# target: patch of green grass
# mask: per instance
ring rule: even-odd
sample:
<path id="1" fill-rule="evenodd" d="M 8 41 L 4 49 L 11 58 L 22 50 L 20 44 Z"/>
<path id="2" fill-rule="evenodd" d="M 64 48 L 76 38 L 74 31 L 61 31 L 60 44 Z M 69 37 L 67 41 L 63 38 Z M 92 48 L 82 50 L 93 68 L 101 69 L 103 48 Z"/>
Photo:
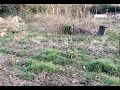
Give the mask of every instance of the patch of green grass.
<path id="1" fill-rule="evenodd" d="M 17 43 L 22 44 L 27 44 L 26 40 L 24 39 L 21 40 Z"/>
<path id="2" fill-rule="evenodd" d="M 69 54 L 70 53 L 59 50 L 55 49 L 46 49 L 45 51 L 45 49 L 39 53 L 36 54 L 32 56 L 32 58 L 40 61 L 46 61 L 50 62 L 50 61 L 54 63 L 54 64 L 67 65 L 74 63 L 74 60 L 71 59 Z"/>
<path id="3" fill-rule="evenodd" d="M 24 49 L 22 49 L 22 50 L 16 53 L 16 54 L 18 57 L 22 57 L 27 55 L 27 51 Z"/>
<path id="4" fill-rule="evenodd" d="M 114 56 L 112 59 L 113 61 L 116 65 L 120 65 L 120 58 L 118 58 Z"/>
<path id="5" fill-rule="evenodd" d="M 34 77 L 34 73 L 22 71 L 20 73 L 19 71 L 19 76 L 22 78 L 29 80 L 32 80 Z"/>
<path id="6" fill-rule="evenodd" d="M 75 42 L 90 42 L 93 38 L 94 37 L 83 35 L 79 35 L 81 36 L 76 36 L 72 37 L 72 40 Z"/>
<path id="7" fill-rule="evenodd" d="M 31 72 L 26 71 L 26 68 L 23 62 L 19 62 L 15 63 L 12 63 L 13 67 L 12 67 L 15 72 L 16 72 L 17 76 L 20 76 L 18 77 L 22 78 L 29 80 L 32 80 L 33 79 L 35 74 Z"/>
<path id="8" fill-rule="evenodd" d="M 1 47 L 0 50 L 1 53 L 6 53 L 7 54 L 11 52 L 11 50 L 9 48 Z"/>
<path id="9" fill-rule="evenodd" d="M 80 56 L 81 60 L 85 60 L 83 61 L 89 60 L 90 56 L 87 54 L 79 54 L 79 58 Z"/>
<path id="10" fill-rule="evenodd" d="M 73 59 L 77 57 L 78 56 L 78 52 L 77 49 L 73 48 L 71 48 L 73 49 L 68 52 L 69 56 L 69 58 Z"/>
<path id="11" fill-rule="evenodd" d="M 102 79 L 102 80 L 104 83 L 104 85 L 109 86 L 119 86 L 120 84 L 120 79 L 118 77 L 110 76 L 103 74 L 101 75 L 100 75 Z"/>
<path id="12" fill-rule="evenodd" d="M 115 75 L 117 72 L 117 68 L 115 64 L 111 61 L 107 59 L 108 60 L 104 59 L 99 59 L 101 60 L 91 61 L 87 62 L 87 64 L 85 65 L 88 71 L 100 73 L 105 73 L 111 75 Z"/>
<path id="13" fill-rule="evenodd" d="M 109 33 L 109 39 L 107 40 L 114 42 L 118 47 L 119 43 L 119 38 L 118 34 L 115 34 L 117 33 L 112 31 L 110 32 Z"/>
<path id="14" fill-rule="evenodd" d="M 85 72 L 83 79 L 84 77 L 86 81 L 87 79 L 88 83 L 89 84 L 93 86 L 95 86 L 96 83 L 98 83 L 103 86 L 119 86 L 120 85 L 120 81 L 118 77 L 110 76 L 109 76 L 105 74 L 100 74 L 93 72 Z M 98 78 L 97 79 L 97 77 L 98 77 Z"/>
<path id="15" fill-rule="evenodd" d="M 14 35 L 16 35 L 11 32 L 10 31 L 7 35 L 2 38 L 0 38 L 0 46 L 4 46 L 9 43 L 13 41 L 14 39 Z"/>
<path id="16" fill-rule="evenodd" d="M 29 38 L 39 36 L 41 35 L 41 32 L 40 32 L 36 30 L 37 31 L 33 31 L 29 32 L 28 36 L 25 38 Z"/>
<path id="17" fill-rule="evenodd" d="M 21 71 L 33 73 L 37 74 L 43 71 L 46 71 L 50 73 L 59 72 L 57 71 L 61 72 L 59 71 L 64 71 L 64 68 L 62 66 L 53 64 L 52 62 L 45 62 L 32 59 L 27 59 L 24 63 L 20 62 L 19 62 L 14 65 L 16 68 L 21 70 Z"/>

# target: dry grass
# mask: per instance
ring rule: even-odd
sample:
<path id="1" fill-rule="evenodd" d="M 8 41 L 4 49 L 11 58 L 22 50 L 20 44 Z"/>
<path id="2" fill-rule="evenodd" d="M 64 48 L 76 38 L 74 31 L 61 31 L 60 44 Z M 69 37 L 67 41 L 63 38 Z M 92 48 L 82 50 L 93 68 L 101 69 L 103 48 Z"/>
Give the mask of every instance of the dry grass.
<path id="1" fill-rule="evenodd" d="M 11 17 L 13 16 L 9 16 L 5 18 L 0 17 L 0 29 L 6 29 L 10 31 L 19 31 L 26 30 L 28 27 L 26 23 L 25 24 L 25 20 L 24 22 L 21 17 L 17 16 Z"/>
<path id="2" fill-rule="evenodd" d="M 29 34 L 25 31 L 21 31 L 23 32 L 18 33 L 18 35 L 14 37 L 17 41 L 19 41 L 27 36 Z"/>
<path id="3" fill-rule="evenodd" d="M 62 26 L 69 25 L 74 28 L 74 29 L 77 33 L 77 29 L 79 31 L 78 27 L 79 28 L 87 30 L 90 30 L 90 32 L 95 33 L 98 29 L 99 26 L 101 22 L 97 20 L 95 20 L 91 18 L 85 18 L 81 20 L 79 19 L 73 19 L 62 16 L 52 15 L 48 15 L 48 16 L 44 14 L 37 14 L 33 15 L 33 17 L 31 21 L 32 21 L 31 25 L 39 30 L 42 30 L 40 31 L 56 34 L 57 34 L 62 32 L 60 31 Z"/>

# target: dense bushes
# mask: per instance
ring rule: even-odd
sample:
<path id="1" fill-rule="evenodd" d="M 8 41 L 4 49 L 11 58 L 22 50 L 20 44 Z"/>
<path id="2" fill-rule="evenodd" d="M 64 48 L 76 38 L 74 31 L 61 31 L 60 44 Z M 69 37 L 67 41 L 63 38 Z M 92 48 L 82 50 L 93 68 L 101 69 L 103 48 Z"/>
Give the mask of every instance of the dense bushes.
<path id="1" fill-rule="evenodd" d="M 91 12 L 95 14 L 96 13 L 96 9 L 98 14 L 102 14 L 108 12 L 115 12 L 115 8 L 116 10 L 116 12 L 120 12 L 120 7 L 116 6 L 113 6 L 109 4 L 102 4 L 96 5 L 96 4 L 91 7 Z"/>
<path id="2" fill-rule="evenodd" d="M 22 4 L 1 4 L 0 7 L 0 14 L 1 16 L 14 15 L 18 15 L 18 14 L 20 10 L 20 5 Z"/>

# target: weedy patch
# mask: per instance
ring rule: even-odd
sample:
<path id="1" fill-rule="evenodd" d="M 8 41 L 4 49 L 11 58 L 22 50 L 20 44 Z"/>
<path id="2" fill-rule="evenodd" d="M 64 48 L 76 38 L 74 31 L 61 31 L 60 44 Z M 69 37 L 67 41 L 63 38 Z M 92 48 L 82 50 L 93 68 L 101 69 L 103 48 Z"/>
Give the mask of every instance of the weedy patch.
<path id="1" fill-rule="evenodd" d="M 105 73 L 109 75 L 116 75 L 118 71 L 117 72 L 117 67 L 116 66 L 112 61 L 104 59 L 99 59 L 101 60 L 91 61 L 87 62 L 86 66 L 85 64 L 87 70 L 90 71 L 100 73 Z"/>
<path id="2" fill-rule="evenodd" d="M 118 38 L 118 34 L 117 36 L 116 32 L 111 31 L 110 33 L 109 31 L 109 40 L 114 41 L 116 41 Z"/>
<path id="3" fill-rule="evenodd" d="M 69 65 L 74 63 L 75 61 L 71 59 L 69 54 L 70 53 L 59 50 L 55 49 L 46 49 L 45 51 L 45 49 L 39 53 L 36 53 L 36 54 L 32 56 L 32 58 L 40 61 L 45 61 L 50 62 L 50 61 L 54 63 L 54 64 L 65 65 Z"/>
<path id="4" fill-rule="evenodd" d="M 26 49 L 23 49 L 21 50 L 15 54 L 19 57 L 22 57 L 27 55 L 27 53 Z"/>
<path id="5" fill-rule="evenodd" d="M 79 54 L 79 58 L 80 56 L 81 60 L 86 61 L 90 59 L 90 56 L 86 54 Z"/>
<path id="6" fill-rule="evenodd" d="M 69 58 L 73 59 L 77 58 L 78 54 L 78 52 L 75 48 L 71 48 L 73 49 L 69 51 Z"/>
<path id="7" fill-rule="evenodd" d="M 53 62 L 47 62 L 39 61 L 32 59 L 30 59 L 25 62 L 27 63 L 25 63 L 28 68 L 27 71 L 33 72 L 36 73 L 42 72 L 43 70 L 53 73 L 51 72 L 56 72 L 62 70 L 62 67 L 59 66 L 52 63 Z"/>
<path id="8" fill-rule="evenodd" d="M 7 36 L 6 36 L 2 38 L 0 38 L 0 46 L 4 46 L 13 41 L 14 39 L 14 35 L 17 33 L 8 32 Z"/>
<path id="9" fill-rule="evenodd" d="M 11 49 L 3 47 L 1 47 L 0 50 L 1 53 L 7 53 L 5 54 L 11 53 Z"/>
<path id="10" fill-rule="evenodd" d="M 81 36 L 76 36 L 72 37 L 72 41 L 77 42 L 86 42 L 87 43 L 93 40 L 93 37 L 92 36 L 80 35 Z"/>
<path id="11" fill-rule="evenodd" d="M 24 39 L 22 39 L 17 43 L 22 44 L 27 44 L 27 41 Z"/>
<path id="12" fill-rule="evenodd" d="M 119 37 L 117 33 L 112 31 L 110 33 L 109 31 L 109 36 L 108 41 L 112 41 L 116 46 L 119 46 Z"/>
<path id="13" fill-rule="evenodd" d="M 97 84 L 101 86 L 119 86 L 120 84 L 119 78 L 114 76 L 109 76 L 105 74 L 100 74 L 93 72 L 86 72 L 84 76 L 85 80 L 89 83 L 87 84 L 90 85 L 94 86 L 92 85 L 96 86 Z M 95 83 L 94 84 L 94 82 L 95 82 Z"/>
<path id="14" fill-rule="evenodd" d="M 18 75 L 20 77 L 28 80 L 32 80 L 34 78 L 35 74 L 30 72 L 22 71 L 20 71 Z"/>
<path id="15" fill-rule="evenodd" d="M 28 59 L 24 62 L 20 62 L 14 63 L 13 67 L 14 65 L 14 68 L 18 71 L 15 71 L 19 74 L 18 75 L 26 79 L 30 80 L 35 76 L 33 75 L 38 74 L 43 71 L 48 71 L 46 72 L 53 73 L 60 72 L 64 71 L 64 68 L 62 66 L 53 64 L 52 62 L 45 62 L 32 59 Z"/>
<path id="16" fill-rule="evenodd" d="M 73 29 L 72 25 L 65 24 L 67 25 L 63 25 L 60 29 L 60 31 L 64 34 L 69 34 L 69 35 L 73 34 Z"/>
<path id="17" fill-rule="evenodd" d="M 103 81 L 105 86 L 119 86 L 120 84 L 120 79 L 118 77 L 110 76 L 103 74 L 99 76 L 102 78 L 102 82 Z"/>

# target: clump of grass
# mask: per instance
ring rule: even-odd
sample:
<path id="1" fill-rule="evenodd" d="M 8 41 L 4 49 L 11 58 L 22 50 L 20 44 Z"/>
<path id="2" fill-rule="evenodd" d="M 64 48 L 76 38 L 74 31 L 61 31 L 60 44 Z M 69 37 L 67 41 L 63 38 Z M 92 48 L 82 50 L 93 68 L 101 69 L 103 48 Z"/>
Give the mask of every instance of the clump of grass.
<path id="1" fill-rule="evenodd" d="M 94 38 L 91 36 L 81 35 L 79 36 L 75 37 L 77 36 L 73 37 L 72 36 L 72 41 L 77 42 L 89 42 Z"/>
<path id="2" fill-rule="evenodd" d="M 60 65 L 56 65 L 51 62 L 45 62 L 32 59 L 27 59 L 24 63 L 20 63 L 20 62 L 16 64 L 17 68 L 21 69 L 23 71 L 27 72 L 36 73 L 36 74 L 41 72 L 44 71 L 44 70 L 49 72 L 50 73 L 58 72 L 59 71 L 63 71 L 64 70 Z"/>
<path id="3" fill-rule="evenodd" d="M 26 38 L 36 37 L 41 35 L 41 31 L 40 33 L 39 30 L 33 29 L 34 30 L 30 30 L 28 36 Z"/>
<path id="4" fill-rule="evenodd" d="M 0 52 L 5 53 L 7 54 L 11 52 L 12 51 L 8 48 L 2 47 L 0 48 Z"/>
<path id="5" fill-rule="evenodd" d="M 74 48 L 73 47 L 71 51 L 70 49 L 69 56 L 69 58 L 73 59 L 77 57 L 78 55 L 78 51 Z"/>
<path id="6" fill-rule="evenodd" d="M 1 38 L 0 39 L 0 46 L 4 46 L 14 40 L 14 35 L 16 35 L 10 32 L 8 32 L 8 33 L 5 37 Z"/>
<path id="7" fill-rule="evenodd" d="M 18 62 L 16 63 L 12 63 L 13 67 L 12 67 L 15 72 L 16 72 L 17 76 L 19 76 L 19 77 L 24 79 L 31 80 L 34 78 L 35 74 L 31 72 L 26 71 L 26 68 L 23 62 Z"/>
<path id="8" fill-rule="evenodd" d="M 102 78 L 103 83 L 104 81 L 104 85 L 111 86 L 116 86 L 120 85 L 120 81 L 118 77 L 110 76 L 103 74 L 99 76 L 103 77 Z"/>
<path id="9" fill-rule="evenodd" d="M 86 67 L 89 72 L 90 71 L 100 73 L 105 73 L 111 75 L 115 75 L 117 72 L 117 67 L 116 66 L 112 61 L 104 59 L 99 59 L 101 60 L 91 61 L 86 64 Z"/>
<path id="10" fill-rule="evenodd" d="M 93 72 L 85 72 L 84 78 L 87 80 L 90 85 L 94 85 L 97 83 L 92 83 L 97 81 L 98 84 L 99 82 L 99 85 L 106 86 L 116 86 L 120 85 L 120 82 L 118 77 L 113 76 L 109 76 L 105 74 L 100 74 Z M 97 78 L 96 79 L 96 77 L 97 77 Z"/>
<path id="11" fill-rule="evenodd" d="M 23 78 L 28 80 L 32 80 L 34 77 L 34 73 L 22 71 L 20 73 L 19 71 L 19 76 Z"/>
<path id="12" fill-rule="evenodd" d="M 116 65 L 117 67 L 117 76 L 119 76 L 120 78 L 120 65 Z"/>
<path id="13" fill-rule="evenodd" d="M 50 61 L 54 63 L 54 64 L 67 65 L 74 63 L 74 61 L 70 58 L 69 53 L 61 51 L 62 50 L 52 49 L 45 49 L 47 50 L 43 50 L 43 51 L 32 56 L 32 58 L 40 61 L 46 61 L 50 62 Z"/>
<path id="14" fill-rule="evenodd" d="M 119 43 L 119 37 L 116 32 L 111 32 L 113 31 L 109 32 L 109 39 L 107 40 L 114 42 L 115 42 L 115 43 L 118 47 Z"/>
<path id="15" fill-rule="evenodd" d="M 86 54 L 79 54 L 79 56 L 81 59 L 82 60 L 87 61 L 85 60 L 89 60 L 90 56 Z"/>
<path id="16" fill-rule="evenodd" d="M 117 34 L 115 34 L 117 33 L 112 31 L 110 32 L 109 33 L 109 40 L 114 41 L 118 40 L 119 38 Z"/>
<path id="17" fill-rule="evenodd" d="M 80 36 L 82 37 L 73 37 L 72 40 L 76 42 L 79 42 L 87 40 L 88 38 L 84 36 Z"/>
<path id="18" fill-rule="evenodd" d="M 65 25 L 64 25 L 60 28 L 62 33 L 65 34 L 69 34 L 70 36 L 73 32 L 72 26 L 67 24 Z"/>
<path id="19" fill-rule="evenodd" d="M 26 56 L 27 52 L 25 49 L 23 49 L 15 54 L 19 57 L 21 57 Z"/>

